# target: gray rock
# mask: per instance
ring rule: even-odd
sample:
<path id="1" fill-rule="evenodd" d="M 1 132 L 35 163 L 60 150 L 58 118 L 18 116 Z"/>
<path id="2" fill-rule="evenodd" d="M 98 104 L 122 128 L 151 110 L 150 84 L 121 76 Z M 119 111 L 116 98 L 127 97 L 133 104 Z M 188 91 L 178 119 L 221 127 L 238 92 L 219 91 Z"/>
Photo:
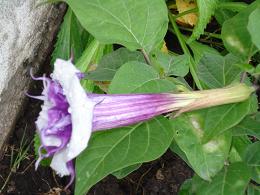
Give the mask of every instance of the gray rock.
<path id="1" fill-rule="evenodd" d="M 37 6 L 40 1 L 30 0 L 0 0 L 0 81 L 0 155 L 4 145 L 8 139 L 8 137 L 22 108 L 25 98 L 25 93 L 28 89 L 32 80 L 28 74 L 30 67 L 37 71 L 51 53 L 53 41 L 63 17 L 66 7 L 64 4 L 55 5 L 51 4 L 48 4 Z"/>

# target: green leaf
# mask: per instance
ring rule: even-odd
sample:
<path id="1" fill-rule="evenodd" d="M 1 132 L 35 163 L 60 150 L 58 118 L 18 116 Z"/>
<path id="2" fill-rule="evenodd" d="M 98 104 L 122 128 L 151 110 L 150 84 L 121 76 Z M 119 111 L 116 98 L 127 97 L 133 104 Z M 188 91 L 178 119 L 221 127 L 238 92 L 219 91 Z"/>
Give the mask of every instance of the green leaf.
<path id="1" fill-rule="evenodd" d="M 216 175 L 211 182 L 207 182 L 202 180 L 198 177 L 195 176 L 192 181 L 196 192 L 201 195 L 207 195 L 211 194 L 218 195 L 244 195 L 245 191 L 250 179 L 250 174 L 248 168 L 245 164 L 241 162 L 237 162 L 223 168 L 221 172 Z"/>
<path id="2" fill-rule="evenodd" d="M 234 136 L 248 135 L 253 136 L 260 140 L 260 122 L 254 119 L 249 116 L 248 116 L 244 118 L 239 124 L 235 126 L 231 129 L 233 133 Z"/>
<path id="3" fill-rule="evenodd" d="M 175 141 L 174 140 L 170 146 L 170 150 L 175 153 L 180 157 L 182 157 L 180 158 L 186 162 L 186 164 L 188 164 L 191 168 L 191 165 L 190 165 L 188 160 L 184 152 L 183 152 Z"/>
<path id="4" fill-rule="evenodd" d="M 103 1 L 95 0 L 66 0 L 66 1 L 74 12 L 84 28 L 100 41 L 104 43 L 114 44 L 115 43 L 123 45 L 129 49 L 134 50 L 143 48 L 148 52 L 162 41 L 166 33 L 168 24 L 168 11 L 165 2 L 161 0 L 153 0 L 153 3 L 149 0 L 116 0 L 118 1 L 110 0 Z"/>
<path id="5" fill-rule="evenodd" d="M 233 136 L 232 141 L 232 146 L 231 150 L 229 154 L 229 162 L 233 163 L 234 162 L 243 161 L 243 158 L 245 150 L 251 143 L 251 142 L 247 136 Z"/>
<path id="6" fill-rule="evenodd" d="M 186 179 L 181 186 L 179 191 L 178 194 L 179 195 L 192 195 L 192 179 Z"/>
<path id="7" fill-rule="evenodd" d="M 206 26 L 210 20 L 212 15 L 213 15 L 219 1 L 217 0 L 196 0 L 199 11 L 199 16 L 198 21 L 195 27 L 191 36 L 188 41 L 189 42 L 191 42 L 200 37 L 200 35 L 204 33 L 204 28 L 205 30 Z"/>
<path id="8" fill-rule="evenodd" d="M 77 176 L 75 194 L 84 194 L 96 183 L 109 174 L 121 169 L 132 165 L 150 161 L 160 157 L 167 149 L 171 143 L 173 136 L 173 132 L 167 119 L 163 117 L 159 117 L 144 123 L 140 123 L 136 125 L 107 131 L 94 133 L 91 138 L 87 149 L 77 158 L 76 165 L 76 172 Z"/>
<path id="9" fill-rule="evenodd" d="M 224 57 L 223 56 L 214 54 L 206 53 L 201 59 L 198 65 L 198 76 L 200 80 L 202 80 L 207 88 L 220 88 L 228 85 L 240 79 L 241 69 L 238 67 L 234 65 L 239 62 L 239 58 L 236 57 L 230 54 L 229 54 Z"/>
<path id="10" fill-rule="evenodd" d="M 84 32 L 76 17 L 70 8 L 67 11 L 65 17 L 64 15 L 64 20 L 60 28 L 60 30 L 58 34 L 58 38 L 56 44 L 55 43 L 55 48 L 52 54 L 52 59 L 51 63 L 53 64 L 56 59 L 59 58 L 66 60 L 67 60 L 72 56 L 71 53 L 72 50 L 73 54 L 75 63 L 80 57 L 87 43 L 86 40 L 83 40 L 82 35 Z M 88 33 L 87 36 L 89 36 Z"/>
<path id="11" fill-rule="evenodd" d="M 204 113 L 204 131 L 203 142 L 205 143 L 207 142 L 214 137 L 221 134 L 236 125 L 248 114 L 250 106 L 249 101 L 250 100 L 246 100 L 246 101 L 240 103 L 228 104 L 202 110 L 200 111 Z"/>
<path id="12" fill-rule="evenodd" d="M 259 35 L 260 29 L 260 19 L 259 21 L 260 15 L 260 5 L 258 5 L 258 8 L 257 8 L 250 14 L 247 28 L 251 36 L 252 39 L 252 43 L 253 42 L 255 46 L 257 46 L 260 51 L 260 39 Z"/>
<path id="13" fill-rule="evenodd" d="M 225 21 L 233 17 L 236 13 L 236 12 L 230 10 L 224 9 L 216 9 L 215 16 L 216 19 L 218 23 L 222 26 Z"/>
<path id="14" fill-rule="evenodd" d="M 258 64 L 255 69 L 254 74 L 255 75 L 260 75 L 260 64 Z"/>
<path id="15" fill-rule="evenodd" d="M 257 186 L 255 185 L 250 183 L 247 190 L 247 195 L 260 195 L 260 190 L 259 186 Z"/>
<path id="16" fill-rule="evenodd" d="M 249 19 L 249 16 L 259 3 L 259 1 L 256 1 L 251 4 L 245 9 L 240 12 L 232 18 L 224 22 L 221 33 L 224 44 L 228 51 L 240 57 L 245 60 L 248 60 L 257 50 L 251 40 L 251 36 L 247 28 L 248 23 Z"/>
<path id="17" fill-rule="evenodd" d="M 131 165 L 122 169 L 112 173 L 117 179 L 121 179 L 125 177 L 131 173 L 139 168 L 142 164 L 133 164 L 135 165 Z"/>
<path id="18" fill-rule="evenodd" d="M 242 71 L 247 72 L 251 74 L 254 73 L 255 69 L 253 65 L 244 63 L 239 63 L 235 65 L 238 66 Z"/>
<path id="19" fill-rule="evenodd" d="M 218 55 L 219 54 L 218 51 L 211 47 L 209 47 L 209 46 L 196 41 L 192 41 L 194 42 L 189 43 L 189 45 L 192 51 L 194 56 L 195 64 L 197 65 L 203 56 L 207 53 Z"/>
<path id="20" fill-rule="evenodd" d="M 169 92 L 173 92 L 177 90 L 176 86 L 171 81 L 163 79 L 158 79 L 154 80 L 148 81 L 141 85 L 131 92 L 132 93 L 158 93 Z"/>
<path id="21" fill-rule="evenodd" d="M 247 164 L 252 170 L 252 179 L 258 183 L 260 183 L 260 141 L 257 141 L 257 142 L 250 144 L 247 148 L 245 152 L 245 154 L 244 159 Z"/>
<path id="22" fill-rule="evenodd" d="M 130 61 L 137 61 L 145 63 L 145 61 L 143 55 L 138 51 L 134 51 L 132 52 L 125 48 L 119 48 L 119 49 L 108 54 L 104 56 L 103 57 L 99 63 L 97 69 L 86 74 L 86 78 L 91 80 L 100 81 L 111 81 L 113 78 L 117 70 L 124 64 Z"/>
<path id="23" fill-rule="evenodd" d="M 152 57 L 152 62 L 154 63 L 161 68 L 166 76 L 173 76 L 171 75 L 183 77 L 187 75 L 189 71 L 189 56 L 185 55 L 172 56 L 168 54 L 158 51 L 159 52 L 155 52 L 151 55 Z"/>
<path id="24" fill-rule="evenodd" d="M 81 72 L 87 72 L 85 71 L 89 68 L 88 67 L 93 59 L 100 46 L 100 43 L 95 39 L 93 39 L 89 44 L 84 51 L 82 55 L 79 59 L 75 65 Z"/>
<path id="25" fill-rule="evenodd" d="M 177 144 L 181 150 L 185 153 L 188 160 L 194 171 L 201 177 L 206 180 L 209 180 L 221 170 L 228 155 L 229 150 L 231 143 L 231 133 L 227 132 L 213 139 L 209 142 L 205 144 L 200 143 L 203 136 L 203 130 L 201 125 L 201 121 L 203 121 L 203 116 L 195 113 L 191 113 L 189 114 L 183 114 L 182 116 L 175 119 L 171 121 L 174 131 L 174 139 Z"/>
<path id="26" fill-rule="evenodd" d="M 117 71 L 110 85 L 109 89 L 109 93 L 145 93 L 143 92 L 155 93 L 171 91 L 175 89 L 175 85 L 171 82 L 167 80 L 164 80 L 160 79 L 159 75 L 152 67 L 140 62 L 133 61 L 125 64 Z"/>

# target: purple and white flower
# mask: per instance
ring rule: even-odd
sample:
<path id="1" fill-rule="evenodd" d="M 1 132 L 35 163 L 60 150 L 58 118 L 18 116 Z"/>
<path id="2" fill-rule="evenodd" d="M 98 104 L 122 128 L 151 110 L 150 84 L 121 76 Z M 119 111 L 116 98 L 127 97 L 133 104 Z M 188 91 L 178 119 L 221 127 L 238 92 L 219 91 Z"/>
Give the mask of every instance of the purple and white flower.
<path id="1" fill-rule="evenodd" d="M 71 179 L 68 185 L 72 183 L 75 176 L 75 172 L 73 164 L 73 159 L 79 155 L 87 146 L 92 132 L 102 130 L 120 127 L 129 125 L 150 119 L 155 116 L 174 111 L 182 112 L 223 104 L 242 101 L 248 98 L 252 91 L 252 89 L 242 84 L 221 89 L 210 90 L 199 92 L 193 92 L 174 94 L 170 93 L 150 94 L 96 94 L 86 93 L 81 86 L 80 81 L 82 74 L 71 62 L 57 59 L 54 65 L 54 70 L 50 78 L 45 77 L 35 78 L 34 79 L 43 81 L 44 89 L 41 96 L 29 96 L 43 101 L 42 109 L 36 122 L 36 126 L 41 140 L 41 145 L 39 149 L 39 158 L 36 163 L 36 169 L 41 160 L 48 157 L 53 157 L 50 166 L 61 176 L 70 175 Z"/>

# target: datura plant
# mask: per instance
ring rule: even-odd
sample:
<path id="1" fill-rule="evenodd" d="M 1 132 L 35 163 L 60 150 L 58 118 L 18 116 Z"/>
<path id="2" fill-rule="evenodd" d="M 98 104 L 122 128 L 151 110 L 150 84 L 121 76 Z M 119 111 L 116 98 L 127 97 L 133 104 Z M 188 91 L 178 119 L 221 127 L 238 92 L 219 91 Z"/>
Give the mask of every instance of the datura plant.
<path id="1" fill-rule="evenodd" d="M 42 109 L 36 122 L 37 129 L 41 140 L 41 145 L 39 148 L 39 157 L 36 163 L 36 169 L 43 158 L 52 157 L 50 166 L 61 176 L 70 175 L 71 179 L 69 185 L 73 182 L 75 175 L 73 161 L 87 146 L 92 132 L 105 130 L 129 125 L 144 121 L 161 114 L 177 111 L 177 116 L 183 112 L 219 105 L 238 102 L 246 100 L 255 89 L 244 84 L 239 84 L 220 89 L 181 93 L 116 94 L 97 94 L 87 93 L 81 85 L 80 79 L 85 76 L 74 66 L 70 60 L 68 61 L 57 59 L 54 65 L 54 70 L 50 78 L 45 77 L 35 78 L 34 79 L 43 81 L 44 89 L 41 96 L 30 96 L 43 101 Z M 42 153 L 44 149 L 46 153 Z"/>
<path id="2" fill-rule="evenodd" d="M 43 101 L 42 109 L 36 122 L 37 132 L 35 138 L 35 149 L 37 157 L 36 168 L 40 165 L 49 165 L 59 176 L 70 176 L 69 189 L 76 195 L 86 194 L 96 183 L 111 174 L 120 179 L 134 171 L 143 164 L 160 158 L 166 151 L 171 155 L 177 155 L 194 171 L 194 176 L 183 183 L 179 190 L 180 194 L 194 194 L 205 195 L 214 193 L 223 195 L 236 194 L 252 194 L 257 192 L 257 185 L 260 181 L 259 159 L 260 119 L 256 89 L 258 89 L 260 70 L 260 43 L 259 35 L 260 1 L 234 1 L 212 0 L 62 0 L 68 5 L 51 58 L 51 65 L 55 65 L 52 74 L 34 79 L 43 81 L 44 87 L 41 96 L 30 96 Z M 143 194 L 142 189 L 138 188 L 135 194 Z"/>

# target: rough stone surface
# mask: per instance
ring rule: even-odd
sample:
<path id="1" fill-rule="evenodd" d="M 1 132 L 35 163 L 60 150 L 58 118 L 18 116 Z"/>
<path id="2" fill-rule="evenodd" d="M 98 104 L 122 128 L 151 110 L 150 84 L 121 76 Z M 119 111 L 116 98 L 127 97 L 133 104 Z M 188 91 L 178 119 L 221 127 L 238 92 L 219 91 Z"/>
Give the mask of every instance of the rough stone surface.
<path id="1" fill-rule="evenodd" d="M 54 5 L 48 4 L 36 7 L 39 1 L 31 0 L 0 0 L 0 80 L 0 157 L 3 145 L 7 140 L 8 136 L 12 129 L 15 123 L 15 121 L 21 109 L 25 99 L 25 93 L 29 88 L 31 81 L 28 71 L 32 66 L 36 72 L 51 52 L 53 41 L 63 17 L 66 7 L 64 4 Z"/>

